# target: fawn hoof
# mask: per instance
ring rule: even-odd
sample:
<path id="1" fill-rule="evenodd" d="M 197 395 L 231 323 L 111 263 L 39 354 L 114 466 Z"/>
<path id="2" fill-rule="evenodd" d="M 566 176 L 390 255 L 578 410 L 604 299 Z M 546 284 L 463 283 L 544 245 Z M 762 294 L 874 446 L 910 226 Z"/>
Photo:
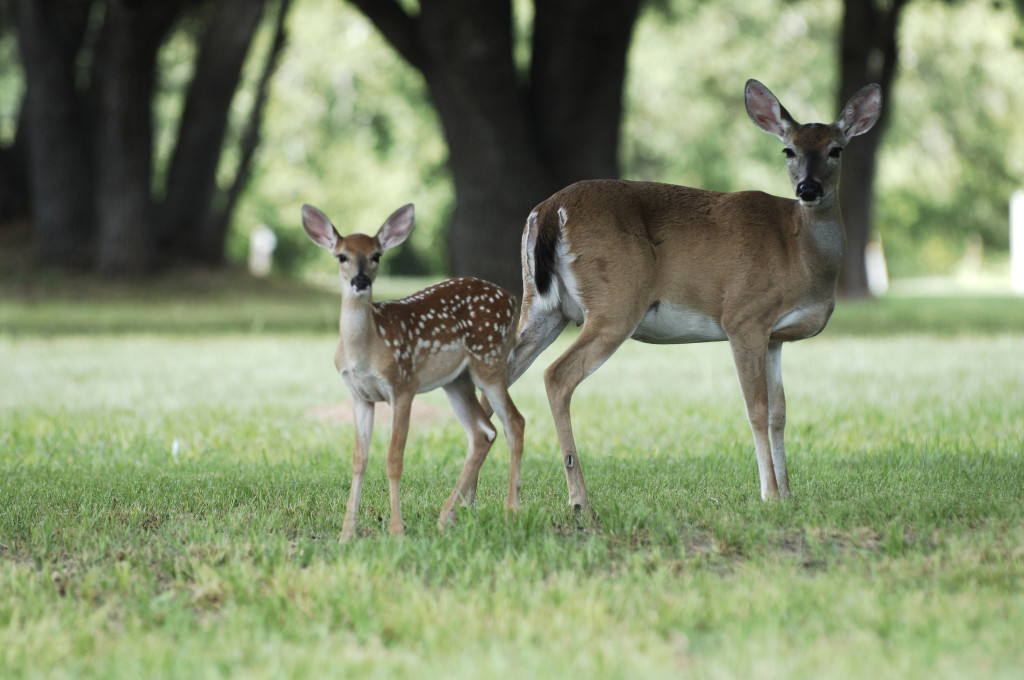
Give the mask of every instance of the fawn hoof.
<path id="1" fill-rule="evenodd" d="M 447 528 L 455 524 L 456 514 L 454 507 L 442 510 L 437 523 L 437 527 L 440 532 L 446 532 Z"/>

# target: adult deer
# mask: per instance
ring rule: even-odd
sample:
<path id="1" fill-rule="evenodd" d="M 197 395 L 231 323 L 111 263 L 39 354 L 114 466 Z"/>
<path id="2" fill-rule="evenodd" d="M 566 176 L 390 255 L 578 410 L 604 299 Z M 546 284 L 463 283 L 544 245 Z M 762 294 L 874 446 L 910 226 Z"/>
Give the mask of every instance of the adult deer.
<path id="1" fill-rule="evenodd" d="M 571 321 L 583 326 L 576 341 L 545 371 L 546 387 L 560 445 L 571 506 L 585 509 L 588 500 L 570 420 L 570 401 L 575 388 L 629 338 L 657 344 L 729 340 L 755 445 L 762 499 L 789 495 L 784 443 L 785 407 L 780 358 L 782 343 L 818 335 L 832 313 L 845 236 L 837 195 L 841 151 L 852 138 L 868 132 L 881 113 L 881 88 L 872 84 L 855 93 L 833 124 L 798 124 L 765 86 L 750 79 L 745 90 L 746 111 L 758 128 L 781 139 L 796 201 L 753 191 L 721 193 L 659 183 L 600 180 L 575 183 L 542 202 L 528 217 L 522 240 L 524 294 L 516 344 L 509 362 L 510 383 L 518 378 Z"/>
<path id="2" fill-rule="evenodd" d="M 353 397 L 356 429 L 352 480 L 341 539 L 348 540 L 356 535 L 358 506 L 367 464 L 376 402 L 388 401 L 392 410 L 392 429 L 386 464 L 390 488 L 392 535 L 405 534 L 398 494 L 413 397 L 419 393 L 442 387 L 469 439 L 469 451 L 461 474 L 439 517 L 438 528 L 454 518 L 456 502 L 473 503 L 479 471 L 497 434 L 476 398 L 475 388 L 479 388 L 502 422 L 511 453 L 510 481 L 506 508 L 516 510 L 519 506 L 524 420 L 508 395 L 507 360 L 514 342 L 516 299 L 501 288 L 479 279 L 461 278 L 444 281 L 401 300 L 373 303 L 372 288 L 383 252 L 404 242 L 413 228 L 414 208 L 410 203 L 394 212 L 375 236 L 355 234 L 342 238 L 324 213 L 308 204 L 302 207 L 302 223 L 310 239 L 336 257 L 343 282 L 339 338 L 334 363 Z"/>

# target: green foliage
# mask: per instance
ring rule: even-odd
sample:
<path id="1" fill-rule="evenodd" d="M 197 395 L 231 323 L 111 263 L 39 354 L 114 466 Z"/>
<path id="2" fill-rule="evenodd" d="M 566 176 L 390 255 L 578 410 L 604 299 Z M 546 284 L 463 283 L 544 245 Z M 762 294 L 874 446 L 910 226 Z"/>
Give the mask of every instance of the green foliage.
<path id="1" fill-rule="evenodd" d="M 399 58 L 366 20 L 351 7 L 333 0 L 300 0 L 292 10 L 290 44 L 275 84 L 257 174 L 238 215 L 233 251 L 241 258 L 250 226 L 264 222 L 276 231 L 296 269 L 314 255 L 298 228 L 297 206 L 303 202 L 316 203 L 335 219 L 341 231 L 374 231 L 395 206 L 413 200 L 420 208 L 419 227 L 401 261 L 391 263 L 395 270 L 440 273 L 446 266 L 444 228 L 453 198 L 443 138 L 419 75 Z M 985 3 L 947 3 L 919 0 L 908 5 L 901 23 L 901 66 L 895 91 L 885 94 L 893 113 L 878 172 L 876 222 L 895 276 L 951 271 L 962 257 L 967 239 L 979 234 L 986 248 L 999 252 L 1007 247 L 1006 204 L 1024 171 L 1024 134 L 1013 115 L 1024 108 L 1019 82 L 1024 81 L 1024 53 L 1013 44 L 1022 27 L 1012 9 Z M 674 1 L 649 4 L 638 22 L 630 58 L 622 152 L 624 175 L 724 190 L 756 188 L 783 195 L 790 191 L 774 140 L 754 130 L 742 111 L 742 89 L 746 78 L 757 77 L 774 89 L 801 120 L 830 120 L 835 114 L 837 39 L 842 10 L 840 1 L 778 0 L 763 3 Z M 517 63 L 527 65 L 530 6 L 520 6 Z"/>
<path id="2" fill-rule="evenodd" d="M 230 248 L 237 258 L 245 257 L 249 229 L 261 223 L 273 229 L 293 271 L 326 264 L 302 231 L 299 210 L 302 203 L 311 203 L 325 211 L 343 235 L 355 232 L 374 233 L 393 210 L 410 201 L 417 205 L 417 228 L 399 255 L 385 260 L 385 267 L 406 273 L 439 272 L 447 267 L 443 228 L 451 209 L 451 185 L 446 165 L 447 151 L 420 75 L 402 61 L 357 9 L 337 0 L 296 0 L 289 16 L 289 42 L 273 84 L 256 171 L 235 220 L 236 230 Z"/>
<path id="3" fill-rule="evenodd" d="M 901 22 L 899 71 L 895 90 L 884 94 L 892 113 L 876 180 L 876 222 L 894 277 L 952 271 L 963 256 L 968 239 L 978 234 L 987 248 L 1003 252 L 1008 246 L 1007 209 L 1009 197 L 1024 175 L 1024 133 L 1015 114 L 1024 108 L 1020 83 L 1024 78 L 1024 52 L 1013 42 L 1021 33 L 1021 22 L 1011 8 L 984 3 L 947 3 L 919 0 L 908 5 Z M 831 121 L 836 114 L 837 37 L 842 8 L 840 2 L 785 2 L 747 3 L 736 1 L 709 3 L 674 2 L 655 5 L 639 22 L 630 63 L 623 157 L 627 176 L 685 184 L 726 191 L 754 188 L 786 196 L 791 190 L 779 160 L 777 141 L 752 128 L 741 106 L 744 80 L 754 76 L 772 88 L 799 121 Z"/>
<path id="4" fill-rule="evenodd" d="M 16 134 L 20 101 L 24 93 L 24 80 L 20 65 L 17 41 L 13 32 L 6 32 L 3 24 L 6 17 L 6 7 L 0 7 L 0 61 L 4 66 L 0 71 L 0 145 L 8 145 L 12 143 Z"/>
<path id="5" fill-rule="evenodd" d="M 1017 15 L 1008 8 L 998 9 L 987 3 L 957 3 L 917 2 L 909 4 L 901 33 L 901 65 L 893 98 L 897 113 L 892 122 L 878 176 L 878 226 L 888 252 L 892 254 L 892 273 L 897 276 L 951 270 L 963 253 L 969 236 L 979 235 L 987 247 L 1005 251 L 1008 247 L 1008 205 L 1010 194 L 1021 186 L 1024 170 L 1024 133 L 1018 123 L 1018 112 L 1024 109 L 1024 94 L 1018 86 L 1024 76 L 1024 51 L 1014 44 L 1022 29 Z"/>
<path id="6" fill-rule="evenodd" d="M 750 3 L 734 0 L 715 3 L 668 2 L 669 11 L 648 10 L 638 24 L 630 56 L 623 158 L 627 177 L 675 183 L 722 191 L 754 188 L 778 194 L 791 193 L 777 141 L 753 128 L 743 108 L 743 91 L 747 78 L 759 79 L 775 91 L 800 121 L 833 119 L 836 70 L 835 44 L 840 18 L 840 3 L 810 1 Z"/>

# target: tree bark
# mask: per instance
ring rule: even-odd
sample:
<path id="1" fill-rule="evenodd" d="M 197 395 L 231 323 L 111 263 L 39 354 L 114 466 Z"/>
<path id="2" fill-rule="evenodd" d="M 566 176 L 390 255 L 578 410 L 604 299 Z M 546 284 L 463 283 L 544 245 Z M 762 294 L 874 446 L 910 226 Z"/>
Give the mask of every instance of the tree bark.
<path id="1" fill-rule="evenodd" d="M 28 216 L 31 203 L 27 181 L 27 157 L 26 140 L 28 125 L 27 105 L 23 98 L 19 112 L 17 128 L 13 142 L 8 146 L 0 148 L 0 227 L 7 222 Z"/>
<path id="2" fill-rule="evenodd" d="M 161 247 L 185 258 L 218 265 L 223 261 L 227 224 L 214 220 L 214 203 L 218 192 L 217 173 L 228 125 L 231 104 L 238 86 L 248 50 L 261 18 L 265 0 L 222 0 L 211 9 L 212 15 L 202 36 L 194 75 L 188 90 L 159 217 Z"/>
<path id="3" fill-rule="evenodd" d="M 536 5 L 530 78 L 531 86 L 531 114 L 538 137 L 542 159 L 555 175 L 559 188 L 583 179 L 619 177 L 618 154 L 628 51 L 640 0 L 621 0 L 617 2 L 594 2 L 590 0 L 540 0 Z"/>
<path id="4" fill-rule="evenodd" d="M 23 120 L 27 126 L 27 168 L 30 197 L 35 225 L 33 237 L 33 256 L 40 265 L 83 266 L 90 262 L 92 240 L 95 230 L 93 198 L 91 140 L 81 132 L 88 127 L 84 97 L 75 86 L 75 60 L 87 23 L 91 2 L 87 0 L 72 0 L 68 2 L 38 2 L 34 0 L 22 0 L 18 6 L 19 45 L 26 82 Z"/>
<path id="5" fill-rule="evenodd" d="M 590 4 L 579 0 L 551 0 L 537 3 L 530 82 L 524 85 L 515 67 L 513 55 L 512 4 L 507 0 L 422 0 L 418 17 L 409 16 L 394 0 L 353 0 L 404 58 L 422 72 L 444 128 L 457 199 L 449 233 L 450 266 L 453 274 L 480 276 L 517 292 L 522 285 L 518 249 L 524 220 L 535 205 L 566 184 L 587 177 L 616 177 L 618 173 L 618 141 L 626 56 L 638 0 Z"/>
<path id="6" fill-rule="evenodd" d="M 874 217 L 874 182 L 878 150 L 892 111 L 892 87 L 898 58 L 897 33 L 900 14 L 908 0 L 881 2 L 874 0 L 845 0 L 840 46 L 840 83 L 837 106 L 842 107 L 855 92 L 873 81 L 881 86 L 885 100 L 880 117 L 873 129 L 852 143 L 843 155 L 843 173 L 839 194 L 847 236 L 847 245 L 839 281 L 839 295 L 851 298 L 869 297 L 865 259 L 865 249 L 872 236 Z"/>
<path id="7" fill-rule="evenodd" d="M 223 202 L 216 202 L 208 221 L 208 233 L 217 239 L 222 260 L 226 237 L 232 215 L 239 199 L 250 178 L 252 161 L 260 143 L 263 114 L 268 96 L 271 79 L 278 66 L 280 56 L 287 42 L 286 18 L 290 9 L 292 0 L 281 0 L 278 6 L 274 37 L 264 63 L 248 121 L 239 141 L 239 149 L 240 161 L 232 183 L 224 193 Z"/>
<path id="8" fill-rule="evenodd" d="M 449 237 L 450 266 L 454 274 L 481 276 L 515 291 L 522 287 L 518 253 L 521 229 L 530 210 L 558 186 L 554 176 L 541 161 L 536 142 L 529 129 L 526 103 L 519 85 L 513 59 L 511 3 L 474 0 L 422 2 L 419 33 L 427 59 L 422 69 L 444 129 L 457 197 Z"/>
<path id="9" fill-rule="evenodd" d="M 155 75 L 156 53 L 177 12 L 177 3 L 166 0 L 110 0 L 107 4 L 102 35 L 97 56 L 96 167 L 97 216 L 100 227 L 97 261 L 97 272 L 109 276 L 142 274 L 152 269 L 154 238 L 151 191 L 153 129 L 151 105 Z"/>

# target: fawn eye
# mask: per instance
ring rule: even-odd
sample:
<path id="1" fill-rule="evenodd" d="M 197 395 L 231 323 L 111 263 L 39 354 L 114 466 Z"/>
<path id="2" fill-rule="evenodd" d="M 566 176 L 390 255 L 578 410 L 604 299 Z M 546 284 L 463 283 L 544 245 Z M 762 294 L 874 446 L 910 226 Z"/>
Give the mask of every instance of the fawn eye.
<path id="1" fill-rule="evenodd" d="M 829 151 L 829 157 L 834 158 L 838 158 L 841 156 L 843 149 L 842 147 L 835 147 Z"/>
<path id="2" fill-rule="evenodd" d="M 347 261 L 348 259 L 347 255 L 343 254 L 338 254 L 336 257 L 339 263 L 343 263 Z"/>
<path id="3" fill-rule="evenodd" d="M 375 252 L 372 256 L 372 261 L 376 263 L 379 263 L 381 257 L 381 253 L 379 252 Z"/>
<path id="4" fill-rule="evenodd" d="M 790 148 L 784 148 L 782 152 L 788 160 L 789 159 L 795 158 L 796 154 L 794 150 Z"/>

